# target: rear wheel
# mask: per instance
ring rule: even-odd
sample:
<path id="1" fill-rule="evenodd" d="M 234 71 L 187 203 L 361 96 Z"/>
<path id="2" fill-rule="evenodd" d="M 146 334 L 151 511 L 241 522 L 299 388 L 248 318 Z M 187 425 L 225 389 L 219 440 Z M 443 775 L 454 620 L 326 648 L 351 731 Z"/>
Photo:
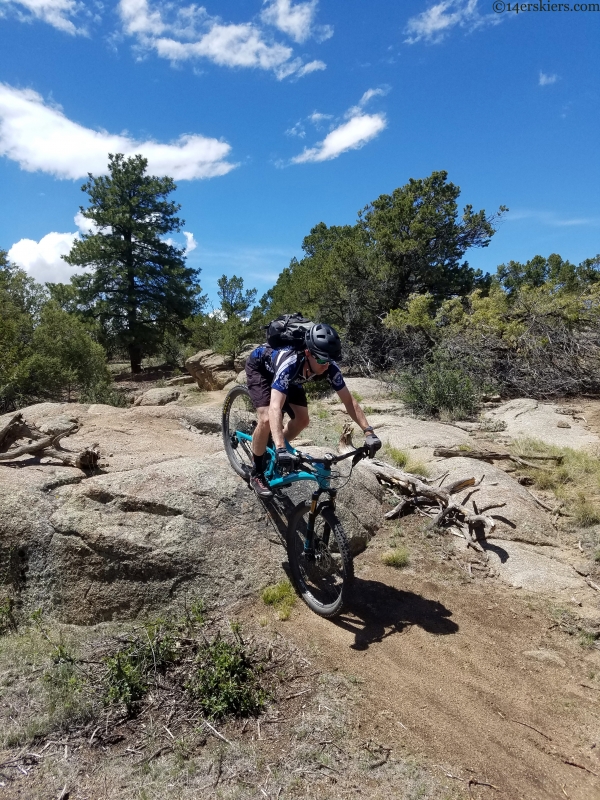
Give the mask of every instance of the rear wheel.
<path id="1" fill-rule="evenodd" d="M 346 535 L 342 525 L 331 508 L 323 507 L 316 518 L 312 546 L 305 550 L 306 533 L 310 502 L 306 501 L 297 507 L 289 524 L 287 536 L 287 552 L 293 582 L 298 592 L 304 601 L 314 612 L 323 617 L 329 618 L 337 616 L 342 610 L 354 577 L 353 564 Z"/>
<path id="2" fill-rule="evenodd" d="M 257 416 L 256 411 L 246 387 L 241 385 L 231 389 L 227 395 L 224 403 L 222 417 L 222 433 L 225 450 L 231 465 L 237 474 L 248 481 L 253 464 L 251 441 L 238 436 L 238 432 L 252 436 L 257 424 Z"/>

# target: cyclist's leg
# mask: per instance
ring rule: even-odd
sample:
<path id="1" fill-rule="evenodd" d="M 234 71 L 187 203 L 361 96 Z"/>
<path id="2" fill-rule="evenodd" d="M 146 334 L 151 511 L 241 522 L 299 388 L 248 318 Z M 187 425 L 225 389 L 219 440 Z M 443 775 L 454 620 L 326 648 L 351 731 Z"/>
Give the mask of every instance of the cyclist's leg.
<path id="1" fill-rule="evenodd" d="M 257 413 L 257 426 L 254 431 L 253 436 L 252 448 L 253 452 L 256 456 L 262 456 L 267 446 L 270 431 L 269 416 L 268 414 L 271 394 L 270 380 L 251 364 L 247 362 L 246 366 L 247 386 L 249 394 Z"/>
<path id="2" fill-rule="evenodd" d="M 308 405 L 304 388 L 292 385 L 288 393 L 288 399 L 286 405 L 289 409 L 290 413 L 290 418 L 287 422 L 284 429 L 284 437 L 288 442 L 299 435 L 309 424 Z"/>

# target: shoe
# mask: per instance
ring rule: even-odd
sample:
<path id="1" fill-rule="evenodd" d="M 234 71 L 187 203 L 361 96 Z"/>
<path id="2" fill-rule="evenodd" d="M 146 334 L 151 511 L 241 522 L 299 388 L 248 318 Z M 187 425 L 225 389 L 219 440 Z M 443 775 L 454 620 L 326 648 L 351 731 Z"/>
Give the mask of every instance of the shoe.
<path id="1" fill-rule="evenodd" d="M 249 485 L 255 492 L 258 497 L 265 499 L 272 498 L 273 494 L 272 490 L 269 487 L 263 474 L 250 475 Z"/>

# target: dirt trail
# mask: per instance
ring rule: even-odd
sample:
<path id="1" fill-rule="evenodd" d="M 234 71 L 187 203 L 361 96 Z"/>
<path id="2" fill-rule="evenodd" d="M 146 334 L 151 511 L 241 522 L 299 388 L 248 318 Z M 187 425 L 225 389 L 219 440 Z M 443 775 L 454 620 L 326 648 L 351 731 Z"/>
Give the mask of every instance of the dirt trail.
<path id="1" fill-rule="evenodd" d="M 434 564 L 413 576 L 381 566 L 370 548 L 359 566 L 351 611 L 334 622 L 320 619 L 300 603 L 290 623 L 280 623 L 280 631 L 312 655 L 325 671 L 338 669 L 362 683 L 361 730 L 396 753 L 415 754 L 462 779 L 472 778 L 498 788 L 471 785 L 472 796 L 532 800 L 567 797 L 576 800 L 600 799 L 600 651 L 586 650 L 552 623 L 547 604 L 495 583 L 464 583 Z"/>

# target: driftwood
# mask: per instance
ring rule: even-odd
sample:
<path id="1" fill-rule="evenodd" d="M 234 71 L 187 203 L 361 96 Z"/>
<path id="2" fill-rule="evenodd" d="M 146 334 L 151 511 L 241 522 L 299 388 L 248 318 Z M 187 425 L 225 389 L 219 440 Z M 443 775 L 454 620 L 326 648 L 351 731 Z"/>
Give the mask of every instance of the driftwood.
<path id="1" fill-rule="evenodd" d="M 38 458 L 49 458 L 60 461 L 65 465 L 85 470 L 91 469 L 97 466 L 100 455 L 99 446 L 95 444 L 76 453 L 63 449 L 60 440 L 78 431 L 78 424 L 74 423 L 66 430 L 53 434 L 44 433 L 34 426 L 25 422 L 21 413 L 16 413 L 0 426 L 0 464 L 11 461 L 23 455 L 34 455 Z"/>
<path id="2" fill-rule="evenodd" d="M 477 481 L 472 477 L 458 480 L 443 488 L 434 486 L 424 477 L 405 472 L 377 459 L 370 459 L 361 463 L 367 468 L 372 471 L 379 482 L 387 487 L 400 501 L 393 509 L 385 514 L 386 519 L 393 519 L 409 511 L 421 512 L 433 519 L 433 525 L 437 527 L 448 526 L 455 526 L 461 531 L 469 546 L 481 553 L 485 552 L 477 540 L 490 534 L 494 531 L 496 524 L 494 518 L 478 512 L 474 502 L 474 513 L 464 505 L 483 480 L 484 475 Z M 352 447 L 352 423 L 345 423 L 337 448 L 343 453 Z M 453 496 L 466 488 L 474 487 L 463 502 L 455 502 Z M 400 498 L 392 489 L 398 489 L 404 496 Z M 496 507 L 492 505 L 484 510 Z"/>
<path id="3" fill-rule="evenodd" d="M 564 457 L 561 455 L 548 455 L 544 456 L 536 455 L 528 455 L 524 458 L 506 452 L 467 450 L 460 450 L 453 448 L 447 448 L 439 446 L 434 449 L 434 456 L 443 458 L 462 457 L 492 462 L 496 460 L 509 460 L 519 465 L 541 470 L 546 471 L 550 471 L 548 468 L 538 464 L 531 463 L 531 461 L 550 460 L 554 460 L 557 464 L 561 464 Z"/>

